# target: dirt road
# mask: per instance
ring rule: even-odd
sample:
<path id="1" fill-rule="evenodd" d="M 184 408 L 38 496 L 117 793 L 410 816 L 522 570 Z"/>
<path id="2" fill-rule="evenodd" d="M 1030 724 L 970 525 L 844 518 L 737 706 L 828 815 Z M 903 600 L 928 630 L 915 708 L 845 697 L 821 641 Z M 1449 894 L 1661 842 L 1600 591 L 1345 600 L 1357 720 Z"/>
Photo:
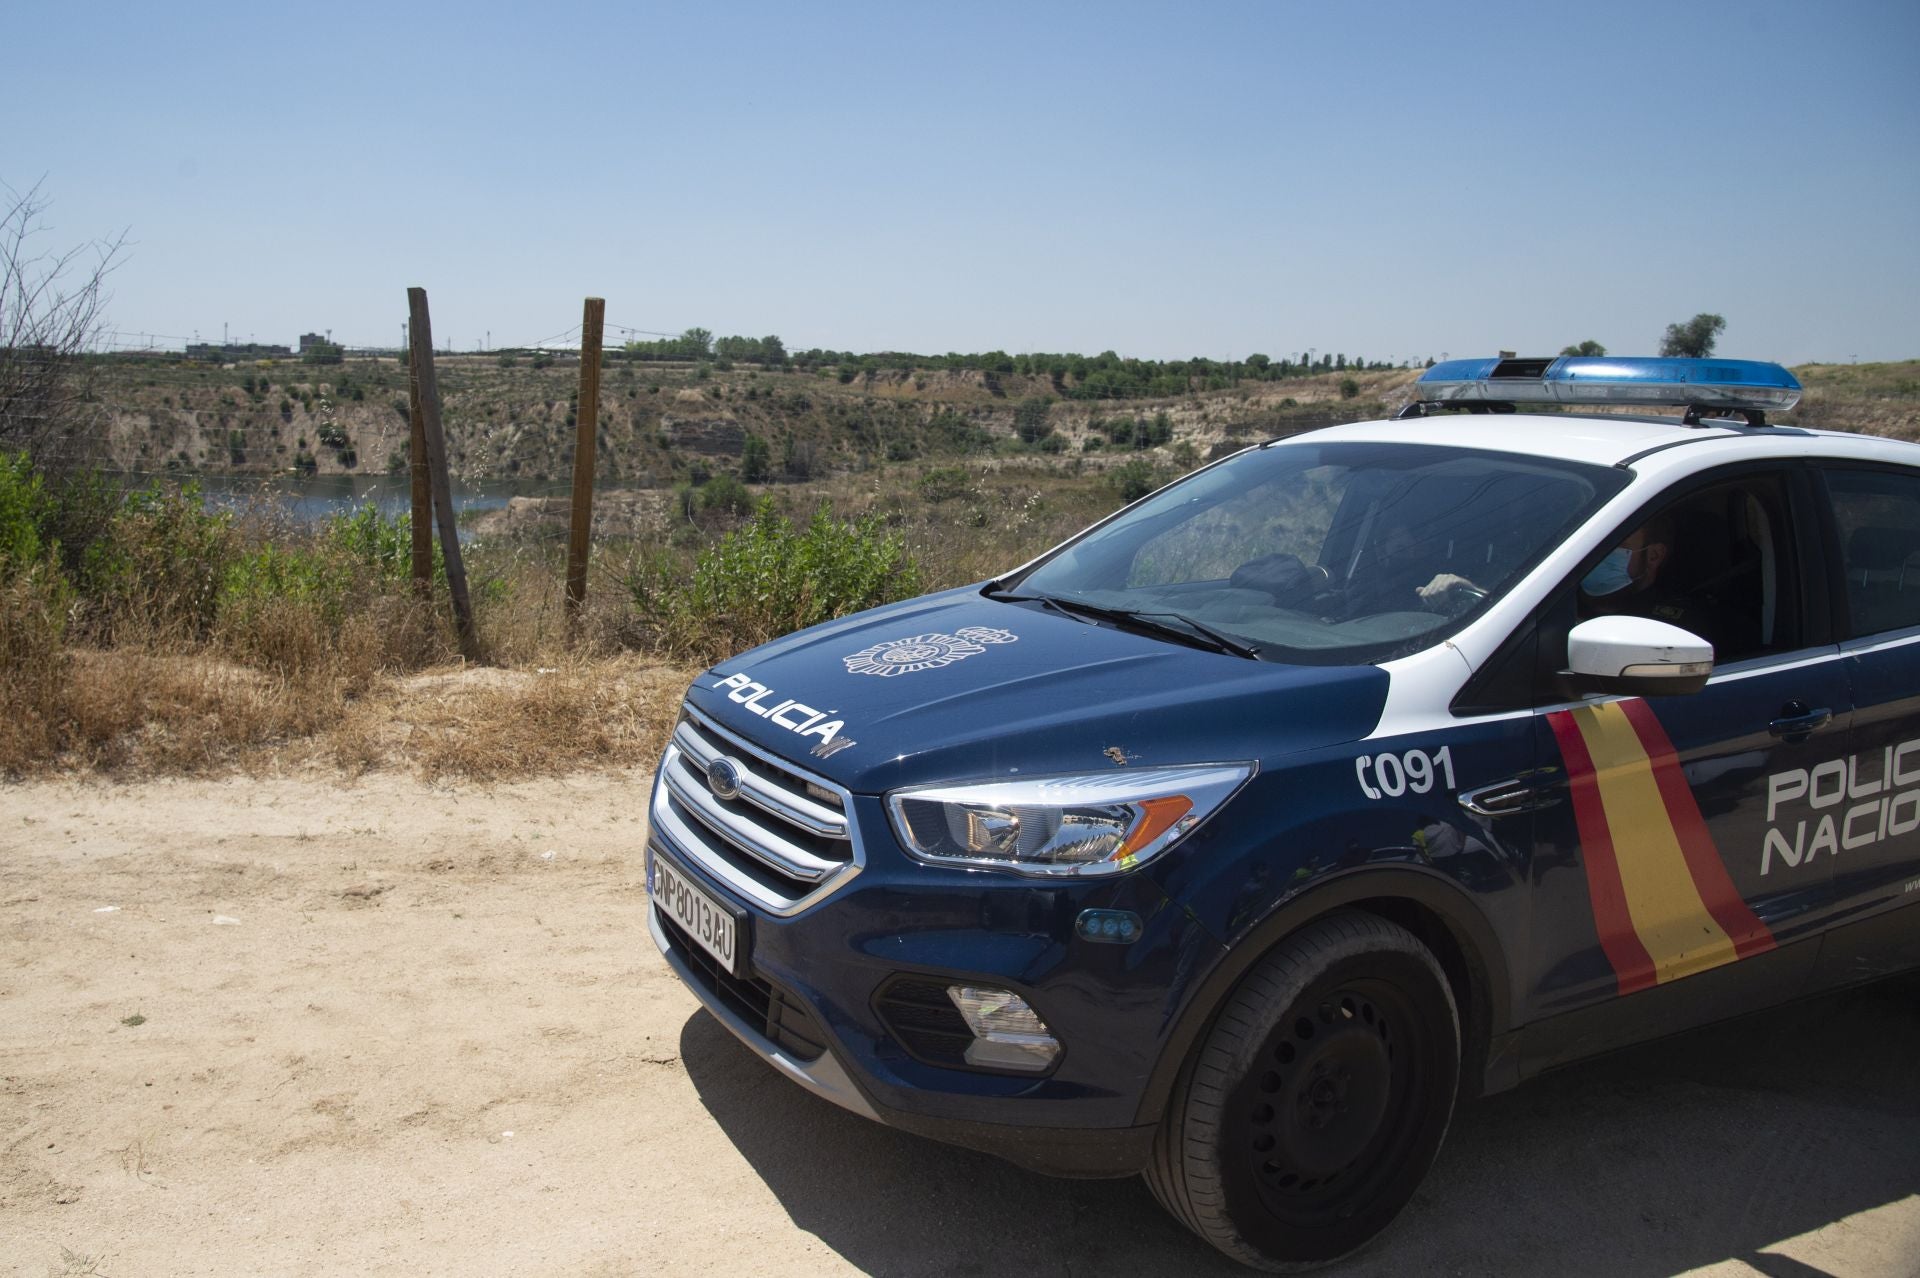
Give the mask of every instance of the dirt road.
<path id="1" fill-rule="evenodd" d="M 482 790 L 430 789 L 406 777 L 374 773 L 354 783 L 307 779 L 0 786 L 0 1272 L 35 1275 L 306 1274 L 1237 1274 L 1174 1226 L 1139 1182 L 1060 1182 L 877 1127 L 805 1095 L 744 1052 L 671 977 L 645 937 L 641 850 L 646 777 L 587 777 Z M 1912 1277 L 1920 1266 L 1920 980 L 1903 980 L 1613 1057 L 1465 1108 L 1429 1184 L 1383 1244 L 1339 1274 L 1556 1274 Z"/>

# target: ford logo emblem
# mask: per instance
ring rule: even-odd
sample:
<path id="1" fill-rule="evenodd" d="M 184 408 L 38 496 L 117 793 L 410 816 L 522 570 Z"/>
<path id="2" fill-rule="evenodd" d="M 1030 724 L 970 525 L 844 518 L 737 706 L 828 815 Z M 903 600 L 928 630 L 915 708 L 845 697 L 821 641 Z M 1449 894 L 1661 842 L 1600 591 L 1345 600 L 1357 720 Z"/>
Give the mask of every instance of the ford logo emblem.
<path id="1" fill-rule="evenodd" d="M 741 777 L 739 765 L 727 758 L 719 758 L 709 765 L 707 772 L 708 785 L 713 794 L 723 800 L 737 799 L 741 792 Z"/>

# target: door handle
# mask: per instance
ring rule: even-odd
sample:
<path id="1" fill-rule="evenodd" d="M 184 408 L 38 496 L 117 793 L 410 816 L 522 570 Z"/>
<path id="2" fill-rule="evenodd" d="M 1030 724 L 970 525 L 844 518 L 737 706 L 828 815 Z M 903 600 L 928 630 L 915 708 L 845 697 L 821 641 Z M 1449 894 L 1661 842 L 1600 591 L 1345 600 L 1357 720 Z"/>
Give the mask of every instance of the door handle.
<path id="1" fill-rule="evenodd" d="M 1810 734 L 1826 726 L 1832 719 L 1832 711 L 1826 708 L 1808 709 L 1804 702 L 1793 701 L 1782 707 L 1782 715 L 1769 722 L 1769 730 L 1772 735 L 1793 741 L 1803 739 Z"/>
<path id="2" fill-rule="evenodd" d="M 1559 791 L 1564 782 L 1563 774 L 1556 768 L 1541 768 L 1527 771 L 1509 779 L 1459 794 L 1458 802 L 1466 811 L 1482 817 L 1494 818 L 1547 809 L 1562 803 L 1563 796 Z"/>

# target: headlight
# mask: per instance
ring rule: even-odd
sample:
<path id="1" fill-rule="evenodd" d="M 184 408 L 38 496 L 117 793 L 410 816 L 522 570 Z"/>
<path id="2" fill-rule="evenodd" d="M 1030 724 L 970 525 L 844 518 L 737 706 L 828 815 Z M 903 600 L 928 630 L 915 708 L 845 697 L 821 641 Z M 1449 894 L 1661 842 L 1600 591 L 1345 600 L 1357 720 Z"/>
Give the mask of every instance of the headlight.
<path id="1" fill-rule="evenodd" d="M 1045 777 L 975 784 L 918 787 L 895 792 L 887 800 L 897 834 L 912 855 L 931 862 L 989 866 L 1040 875 L 1098 875 L 1127 871 L 1159 854 L 1203 822 L 1254 773 L 1250 764 L 1220 764 Z"/>

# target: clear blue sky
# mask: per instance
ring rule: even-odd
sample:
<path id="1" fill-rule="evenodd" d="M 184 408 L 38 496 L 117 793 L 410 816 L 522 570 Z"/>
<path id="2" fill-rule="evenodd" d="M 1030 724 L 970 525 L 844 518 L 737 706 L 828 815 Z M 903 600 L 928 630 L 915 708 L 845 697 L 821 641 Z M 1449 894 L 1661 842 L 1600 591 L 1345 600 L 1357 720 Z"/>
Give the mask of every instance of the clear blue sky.
<path id="1" fill-rule="evenodd" d="M 112 284 L 118 330 L 292 343 L 307 328 L 353 343 L 399 343 L 407 285 L 427 286 L 441 342 L 521 344 L 577 326 L 584 295 L 606 296 L 609 322 L 640 329 L 781 335 L 791 348 L 1100 351 L 1155 357 L 1334 351 L 1380 359 L 1557 349 L 1593 337 L 1618 354 L 1652 352 L 1666 323 L 1709 309 L 1728 318 L 1722 354 L 1792 361 L 1920 356 L 1920 5 L 1911 0 L 1622 4 L 900 4 L 26 5 L 7 19 L 0 177 L 17 189 L 43 180 L 56 241 L 129 230 L 134 245 Z"/>

